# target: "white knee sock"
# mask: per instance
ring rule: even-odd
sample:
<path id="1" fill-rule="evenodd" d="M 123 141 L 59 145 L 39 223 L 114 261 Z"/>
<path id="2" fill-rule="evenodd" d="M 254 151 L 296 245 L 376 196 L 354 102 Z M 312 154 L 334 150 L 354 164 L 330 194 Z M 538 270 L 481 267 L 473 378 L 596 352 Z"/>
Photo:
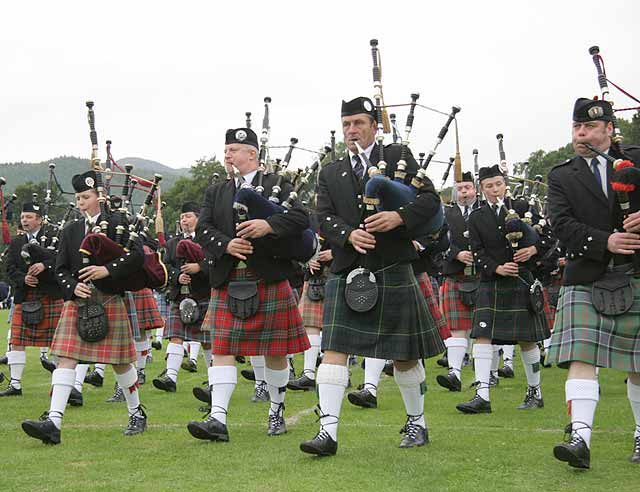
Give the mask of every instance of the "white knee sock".
<path id="1" fill-rule="evenodd" d="M 504 345 L 502 346 L 503 352 L 503 356 L 504 366 L 513 369 L 513 362 L 515 347 L 515 345 Z"/>
<path id="2" fill-rule="evenodd" d="M 288 368 L 280 370 L 272 369 L 268 367 L 265 367 L 265 379 L 269 393 L 271 402 L 269 414 L 274 414 L 278 412 L 280 408 L 280 404 L 284 403 L 286 391 L 286 386 L 289 379 L 289 370 Z"/>
<path id="3" fill-rule="evenodd" d="M 138 378 L 136 368 L 131 364 L 129 370 L 122 374 L 116 374 L 116 379 L 119 385 L 122 389 L 127 403 L 129 415 L 133 415 L 139 410 L 140 404 L 138 385 Z"/>
<path id="4" fill-rule="evenodd" d="M 526 351 L 521 351 L 521 357 L 527 380 L 529 387 L 537 387 L 537 397 L 540 398 L 541 396 L 540 383 L 541 379 L 540 364 L 540 351 L 537 345 L 532 350 Z"/>
<path id="5" fill-rule="evenodd" d="M 178 372 L 184 355 L 183 346 L 180 344 L 174 343 L 170 343 L 167 345 L 166 356 L 166 374 L 172 381 L 177 382 Z"/>
<path id="6" fill-rule="evenodd" d="M 41 347 L 40 350 L 41 357 L 42 356 L 44 355 L 46 357 L 48 353 L 48 347 Z"/>
<path id="7" fill-rule="evenodd" d="M 499 366 L 500 356 L 499 352 L 500 348 L 500 346 L 496 345 L 492 345 L 493 349 L 493 353 L 491 367 L 491 373 L 494 377 L 498 377 L 497 371 Z"/>
<path id="8" fill-rule="evenodd" d="M 211 388 L 211 415 L 225 425 L 227 421 L 227 413 L 230 399 L 237 383 L 237 371 L 235 366 L 213 366 L 208 369 L 209 381 Z"/>
<path id="9" fill-rule="evenodd" d="M 365 357 L 364 384 L 364 389 L 367 389 L 373 396 L 377 396 L 377 389 L 382 371 L 386 363 L 386 359 L 381 359 Z"/>
<path id="10" fill-rule="evenodd" d="M 407 371 L 401 371 L 396 367 L 394 370 L 394 378 L 400 390 L 404 402 L 407 415 L 416 417 L 422 416 L 413 422 L 425 428 L 426 426 L 424 416 L 424 390 L 425 372 L 424 368 L 419 361 L 415 366 Z"/>
<path id="11" fill-rule="evenodd" d="M 251 356 L 250 361 L 254 371 L 255 377 L 255 386 L 257 386 L 265 381 L 265 360 L 264 356 Z"/>
<path id="12" fill-rule="evenodd" d="M 636 385 L 630 382 L 632 381 L 628 377 L 627 384 L 627 393 L 634 417 L 636 428 L 635 426 L 634 438 L 640 436 L 640 385 Z"/>
<path id="13" fill-rule="evenodd" d="M 566 401 L 570 406 L 570 412 L 573 431 L 582 437 L 586 443 L 589 448 L 595 411 L 599 397 L 599 386 L 598 382 L 594 380 L 576 379 L 568 379 L 565 384 Z"/>
<path id="14" fill-rule="evenodd" d="M 60 429 L 67 402 L 72 388 L 73 388 L 77 372 L 73 369 L 62 369 L 58 368 L 53 371 L 51 381 L 52 385 L 52 389 L 49 413 L 49 419 Z"/>
<path id="15" fill-rule="evenodd" d="M 494 355 L 493 345 L 489 344 L 483 344 L 475 343 L 473 347 L 473 354 L 475 369 L 476 382 L 478 383 L 477 390 L 477 394 L 485 400 L 490 402 L 489 382 L 491 367 Z"/>
<path id="16" fill-rule="evenodd" d="M 146 367 L 147 356 L 150 350 L 150 344 L 149 340 L 145 339 L 144 341 L 136 341 L 134 342 L 136 353 L 136 365 L 138 369 L 145 369 Z"/>
<path id="17" fill-rule="evenodd" d="M 105 372 L 106 364 L 98 363 L 96 363 L 94 367 L 94 369 L 98 374 L 104 378 L 105 374 Z"/>
<path id="18" fill-rule="evenodd" d="M 160 339 L 160 341 L 163 337 L 164 327 L 161 327 L 156 329 L 155 334 L 156 338 Z"/>
<path id="19" fill-rule="evenodd" d="M 8 352 L 7 353 L 8 364 L 10 367 L 10 379 L 11 377 L 10 385 L 16 389 L 21 389 L 21 382 L 23 373 L 26 363 L 26 351 L 17 351 L 13 350 Z"/>
<path id="20" fill-rule="evenodd" d="M 549 349 L 551 342 L 551 336 L 543 341 L 543 347 L 545 351 L 545 352 Z"/>
<path id="21" fill-rule="evenodd" d="M 349 377 L 348 369 L 346 366 L 322 363 L 318 368 L 316 380 L 318 391 L 319 404 L 321 412 L 320 424 L 323 429 L 331 436 L 333 440 L 337 441 L 337 436 L 338 424 L 344 392 L 347 386 Z"/>
<path id="22" fill-rule="evenodd" d="M 78 363 L 76 367 L 75 372 L 76 374 L 74 386 L 76 390 L 82 393 L 83 389 L 84 380 L 89 368 L 89 364 L 82 364 Z"/>
<path id="23" fill-rule="evenodd" d="M 199 342 L 189 342 L 190 349 L 189 352 L 189 358 L 196 363 L 197 363 L 198 359 L 199 351 L 200 353 L 201 343 Z"/>
<path id="24" fill-rule="evenodd" d="M 308 337 L 311 347 L 304 352 L 304 368 L 303 373 L 310 379 L 315 379 L 316 365 L 317 358 L 320 351 L 321 339 L 321 335 L 308 335 Z"/>
<path id="25" fill-rule="evenodd" d="M 467 348 L 467 338 L 457 338 L 451 337 L 444 341 L 447 348 L 447 355 L 449 367 L 454 374 L 461 380 L 461 372 L 462 364 Z"/>
<path id="26" fill-rule="evenodd" d="M 202 351 L 205 362 L 206 367 L 209 368 L 211 365 L 213 357 L 212 352 L 212 347 L 206 348 L 203 347 Z"/>

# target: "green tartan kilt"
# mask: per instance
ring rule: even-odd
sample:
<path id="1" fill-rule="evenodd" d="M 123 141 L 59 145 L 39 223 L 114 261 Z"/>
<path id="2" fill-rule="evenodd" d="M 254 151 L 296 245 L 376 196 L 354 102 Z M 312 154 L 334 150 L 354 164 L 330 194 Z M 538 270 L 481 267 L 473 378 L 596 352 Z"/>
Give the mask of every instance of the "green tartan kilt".
<path id="1" fill-rule="evenodd" d="M 471 338 L 489 338 L 496 344 L 514 344 L 518 342 L 535 342 L 544 340 L 550 336 L 550 331 L 544 312 L 535 314 L 529 309 L 529 288 L 519 277 L 503 277 L 495 280 L 480 282 L 473 320 Z M 530 272 L 527 277 L 523 277 L 529 284 L 534 282 Z"/>
<path id="2" fill-rule="evenodd" d="M 329 276 L 325 288 L 325 295 L 323 313 L 323 324 L 322 349 L 343 353 L 383 359 L 402 360 L 415 360 L 441 354 L 444 350 L 444 345 L 438 331 L 437 325 L 430 313 L 425 299 L 419 286 L 410 264 L 402 263 L 382 270 L 376 273 L 379 294 L 376 306 L 368 312 L 360 313 L 353 311 L 347 306 L 344 295 L 347 274 Z"/>
<path id="3" fill-rule="evenodd" d="M 640 372 L 640 278 L 633 278 L 634 300 L 631 309 L 620 316 L 607 316 L 597 312 L 593 306 L 591 299 L 591 284 L 567 286 L 561 287 L 556 314 L 548 361 L 562 367 L 567 367 L 571 361 L 578 361 L 600 367 L 616 369 L 627 372 Z"/>

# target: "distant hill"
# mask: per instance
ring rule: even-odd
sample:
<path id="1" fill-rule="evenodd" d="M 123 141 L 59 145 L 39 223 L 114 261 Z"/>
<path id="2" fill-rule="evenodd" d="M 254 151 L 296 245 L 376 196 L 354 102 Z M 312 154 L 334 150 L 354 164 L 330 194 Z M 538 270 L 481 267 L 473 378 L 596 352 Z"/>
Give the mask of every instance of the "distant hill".
<path id="1" fill-rule="evenodd" d="M 47 181 L 49 173 L 48 165 L 52 162 L 56 164 L 55 173 L 64 191 L 72 191 L 71 184 L 71 179 L 73 175 L 87 171 L 90 167 L 88 159 L 83 159 L 71 156 L 61 156 L 43 162 L 35 163 L 16 162 L 12 163 L 0 163 L 0 175 L 6 179 L 5 194 L 11 194 L 17 186 L 29 181 L 34 182 Z M 168 191 L 178 178 L 184 176 L 189 176 L 189 168 L 180 168 L 176 169 L 154 161 L 135 157 L 129 157 L 117 160 L 121 167 L 128 163 L 134 165 L 132 173 L 147 179 L 153 179 L 153 174 L 158 173 L 163 176 L 162 185 L 163 191 Z"/>

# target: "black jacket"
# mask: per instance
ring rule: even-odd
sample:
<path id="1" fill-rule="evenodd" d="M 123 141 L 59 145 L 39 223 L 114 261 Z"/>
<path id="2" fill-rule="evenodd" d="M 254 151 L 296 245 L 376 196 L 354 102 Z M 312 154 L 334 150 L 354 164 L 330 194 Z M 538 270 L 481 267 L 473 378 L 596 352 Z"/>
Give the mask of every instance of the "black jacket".
<path id="1" fill-rule="evenodd" d="M 464 263 L 457 260 L 456 257 L 460 252 L 469 250 L 469 239 L 463 235 L 467 229 L 467 225 L 457 203 L 444 206 L 445 219 L 449 232 L 449 248 L 444 255 L 443 268 L 443 274 L 446 276 L 453 276 L 462 273 L 465 267 Z M 476 201 L 470 213 L 480 206 Z"/>
<path id="2" fill-rule="evenodd" d="M 581 157 L 576 156 L 553 168 L 548 176 L 548 211 L 554 233 L 566 248 L 567 264 L 564 271 L 563 285 L 571 285 L 591 283 L 602 276 L 613 256 L 607 249 L 608 238 L 615 229 L 622 231 L 622 216 L 616 194 L 611 188 L 610 181 L 613 175 L 612 164 L 607 165 L 608 197 L 603 193 L 586 161 Z M 636 162 L 635 166 L 640 168 L 640 147 L 624 147 L 625 152 Z M 630 261 L 630 257 L 620 258 L 624 255 L 616 255 L 618 260 L 623 262 Z M 621 157 L 612 150 L 611 155 L 615 157 Z"/>
<path id="3" fill-rule="evenodd" d="M 21 304 L 25 299 L 27 290 L 32 289 L 45 294 L 53 298 L 61 298 L 60 290 L 54 278 L 55 261 L 53 258 L 49 260 L 43 261 L 45 269 L 38 277 L 39 282 L 36 288 L 28 287 L 24 282 L 28 268 L 21 255 L 22 246 L 27 244 L 27 234 L 16 236 L 10 243 L 5 262 L 7 275 L 13 288 L 14 304 Z M 43 232 L 41 228 L 35 239 L 38 240 Z"/>
<path id="4" fill-rule="evenodd" d="M 207 188 L 196 231 L 196 239 L 202 246 L 211 262 L 209 270 L 209 280 L 211 287 L 218 288 L 227 282 L 229 275 L 240 260 L 226 253 L 227 244 L 236 236 L 236 229 L 233 205 L 236 188 L 234 179 L 212 185 Z M 295 205 L 286 213 L 273 214 L 267 221 L 274 231 L 274 235 L 268 235 L 263 238 L 253 239 L 254 252 L 246 261 L 248 267 L 267 283 L 272 283 L 291 278 L 294 273 L 294 268 L 290 260 L 279 259 L 267 254 L 260 244 L 269 241 L 277 237 L 281 238 L 300 235 L 309 225 L 308 213 L 299 206 Z M 267 197 L 271 196 L 271 191 L 278 179 L 274 174 L 264 175 L 263 183 L 264 189 L 263 196 Z M 286 200 L 293 188 L 289 180 L 283 180 L 279 196 L 281 203 Z M 256 184 L 257 173 L 253 184 Z"/>
<path id="5" fill-rule="evenodd" d="M 68 300 L 76 299 L 74 290 L 78 282 L 78 272 L 85 266 L 82 262 L 82 254 L 78 251 L 85 236 L 85 219 L 79 219 L 65 226 L 61 235 L 55 269 L 56 279 L 61 288 L 63 299 Z M 93 282 L 96 288 L 107 294 L 117 294 L 122 295 L 127 289 L 126 281 L 133 275 L 142 275 L 142 268 L 144 257 L 142 242 L 139 237 L 133 244 L 132 248 L 120 258 L 104 265 L 110 273 L 108 277 Z M 112 219 L 109 223 L 109 236 L 114 237 L 113 231 L 116 224 Z"/>
<path id="6" fill-rule="evenodd" d="M 320 171 L 317 198 L 317 212 L 320 222 L 321 233 L 330 242 L 333 253 L 332 272 L 339 273 L 351 269 L 359 262 L 363 264 L 363 255 L 358 254 L 348 241 L 350 233 L 362 223 L 364 208 L 362 201 L 363 192 L 367 177 L 366 173 L 362 184 L 353 173 L 349 155 L 344 158 L 327 165 Z M 413 261 L 419 257 L 411 242 L 414 228 L 432 218 L 441 206 L 439 197 L 429 179 L 425 179 L 424 185 L 413 202 L 396 211 L 403 217 L 404 225 L 385 233 L 375 233 L 377 247 L 367 254 L 366 266 L 374 270 L 393 263 Z M 385 146 L 386 175 L 392 178 L 400 155 L 400 145 Z M 418 166 L 413 156 L 409 155 L 407 162 L 407 176 L 404 183 L 408 184 L 416 173 Z M 370 157 L 371 164 L 379 162 L 378 149 L 375 145 Z"/>
<path id="7" fill-rule="evenodd" d="M 176 249 L 179 242 L 185 238 L 181 235 L 178 235 L 171 238 L 167 243 L 164 258 L 164 262 L 168 272 L 167 295 L 168 300 L 175 302 L 180 298 L 180 290 L 182 286 L 178 281 L 180 273 L 180 268 L 182 264 L 181 259 L 176 258 Z M 209 275 L 209 264 L 206 258 L 199 263 L 200 267 L 200 272 L 191 276 L 190 290 L 192 298 L 200 300 L 209 296 L 210 291 L 208 273 Z"/>

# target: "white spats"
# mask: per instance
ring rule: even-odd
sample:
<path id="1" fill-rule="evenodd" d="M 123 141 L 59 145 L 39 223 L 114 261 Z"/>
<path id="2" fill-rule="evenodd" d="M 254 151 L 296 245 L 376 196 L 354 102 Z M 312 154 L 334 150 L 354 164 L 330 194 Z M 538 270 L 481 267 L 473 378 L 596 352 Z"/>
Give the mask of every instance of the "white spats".
<path id="1" fill-rule="evenodd" d="M 285 368 L 280 370 L 265 367 L 265 380 L 267 384 L 267 388 L 269 392 L 271 404 L 269 413 L 274 414 L 278 412 L 282 403 L 284 403 L 286 386 L 289 378 L 289 369 Z"/>
<path id="2" fill-rule="evenodd" d="M 138 378 L 136 368 L 131 364 L 129 368 L 124 374 L 116 374 L 116 379 L 119 385 L 122 389 L 127 403 L 129 415 L 135 414 L 138 410 L 140 403 L 138 388 Z"/>
<path id="3" fill-rule="evenodd" d="M 82 393 L 83 388 L 84 380 L 87 374 L 89 368 L 89 364 L 82 364 L 78 363 L 76 367 L 75 372 L 76 374 L 75 379 L 74 386 L 76 390 Z"/>
<path id="4" fill-rule="evenodd" d="M 337 441 L 338 422 L 345 390 L 347 386 L 349 377 L 348 368 L 345 366 L 323 363 L 318 368 L 316 381 L 318 390 L 319 404 L 322 415 L 320 419 L 320 426 L 331 436 L 334 441 Z"/>
<path id="5" fill-rule="evenodd" d="M 386 363 L 386 359 L 369 358 L 365 358 L 364 383 L 363 387 L 370 392 L 373 396 L 377 396 L 377 387 L 378 387 L 382 371 Z"/>
<path id="6" fill-rule="evenodd" d="M 51 380 L 52 384 L 52 389 L 49 413 L 49 418 L 56 426 L 59 430 L 61 427 L 62 419 L 68 399 L 75 382 L 77 372 L 73 369 L 62 369 L 58 368 L 53 371 Z"/>
<path id="7" fill-rule="evenodd" d="M 475 343 L 473 346 L 473 354 L 475 370 L 475 376 L 477 384 L 477 394 L 486 401 L 490 401 L 489 388 L 490 375 L 494 353 L 493 345 L 489 344 L 483 344 Z"/>
<path id="8" fill-rule="evenodd" d="M 445 344 L 447 348 L 447 356 L 449 367 L 454 374 L 461 380 L 461 370 L 468 343 L 466 338 L 457 338 L 451 337 L 445 340 Z"/>
<path id="9" fill-rule="evenodd" d="M 17 351 L 14 350 L 7 352 L 7 362 L 10 367 L 11 386 L 17 389 L 21 389 L 22 388 L 21 384 L 23 372 L 26 364 L 26 352 L 22 351 Z"/>
<path id="10" fill-rule="evenodd" d="M 184 352 L 182 344 L 172 343 L 167 344 L 166 357 L 166 374 L 172 381 L 176 382 L 181 363 L 184 355 Z"/>
<path id="11" fill-rule="evenodd" d="M 596 380 L 576 379 L 568 379 L 565 384 L 565 390 L 566 400 L 570 406 L 570 412 L 573 432 L 577 433 L 584 440 L 588 447 L 590 447 L 591 432 L 593 425 L 594 416 L 599 396 L 599 385 Z"/>
<path id="12" fill-rule="evenodd" d="M 226 425 L 227 419 L 227 412 L 230 399 L 237 383 L 237 370 L 234 364 L 231 366 L 213 366 L 208 369 L 209 383 L 211 387 L 211 416 L 215 418 L 222 423 Z"/>
<path id="13" fill-rule="evenodd" d="M 426 427 L 424 416 L 424 390 L 425 372 L 424 368 L 419 361 L 414 367 L 406 371 L 400 371 L 396 366 L 394 370 L 394 378 L 400 390 L 405 406 L 407 415 L 414 416 L 421 416 L 413 422 L 424 428 Z"/>
<path id="14" fill-rule="evenodd" d="M 541 380 L 540 361 L 540 351 L 537 345 L 532 350 L 526 351 L 521 351 L 522 361 L 526 376 L 527 381 L 529 386 L 537 388 L 537 397 L 541 398 L 540 384 Z"/>
<path id="15" fill-rule="evenodd" d="M 627 393 L 634 417 L 636 426 L 635 429 L 634 438 L 640 436 L 640 385 L 636 385 L 631 382 L 631 378 L 628 378 L 627 383 Z"/>
<path id="16" fill-rule="evenodd" d="M 308 335 L 308 337 L 311 347 L 304 352 L 304 368 L 303 373 L 310 379 L 315 379 L 316 365 L 317 358 L 319 354 L 320 350 L 321 342 L 321 335 Z"/>

